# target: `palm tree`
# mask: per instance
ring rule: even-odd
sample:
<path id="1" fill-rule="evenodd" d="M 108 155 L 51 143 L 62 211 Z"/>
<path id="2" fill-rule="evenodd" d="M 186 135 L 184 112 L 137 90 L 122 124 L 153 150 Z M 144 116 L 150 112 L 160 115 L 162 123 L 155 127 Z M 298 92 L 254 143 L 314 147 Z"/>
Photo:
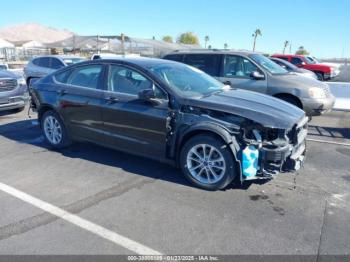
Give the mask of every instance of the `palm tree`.
<path id="1" fill-rule="evenodd" d="M 205 41 L 205 48 L 207 48 L 207 43 L 208 43 L 210 39 L 208 35 L 204 37 L 206 38 L 204 39 Z"/>
<path id="2" fill-rule="evenodd" d="M 224 49 L 228 49 L 228 44 L 226 42 L 224 45 Z"/>
<path id="3" fill-rule="evenodd" d="M 262 33 L 260 29 L 256 29 L 252 36 L 253 38 L 254 36 L 253 51 L 255 51 L 256 45 L 256 40 L 258 36 L 262 36 Z"/>
<path id="4" fill-rule="evenodd" d="M 284 43 L 283 55 L 284 54 L 285 54 L 286 49 L 289 44 L 289 41 L 286 40 Z"/>

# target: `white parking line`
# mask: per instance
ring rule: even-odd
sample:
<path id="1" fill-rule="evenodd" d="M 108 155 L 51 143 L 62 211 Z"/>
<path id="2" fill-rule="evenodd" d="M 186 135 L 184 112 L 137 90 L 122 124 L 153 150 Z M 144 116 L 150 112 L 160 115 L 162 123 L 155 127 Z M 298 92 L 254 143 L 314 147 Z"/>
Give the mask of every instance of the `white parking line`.
<path id="1" fill-rule="evenodd" d="M 131 251 L 141 255 L 162 255 L 161 253 L 145 246 L 126 237 L 120 235 L 103 227 L 91 222 L 76 215 L 70 213 L 60 208 L 48 203 L 41 200 L 30 195 L 5 184 L 0 182 L 0 190 L 8 194 L 21 200 L 47 212 L 58 217 L 79 227 L 110 241 Z"/>
<path id="2" fill-rule="evenodd" d="M 348 143 L 335 142 L 331 141 L 321 140 L 308 138 L 307 141 L 309 141 L 321 143 L 331 144 L 338 145 L 346 146 L 350 146 L 350 144 Z"/>

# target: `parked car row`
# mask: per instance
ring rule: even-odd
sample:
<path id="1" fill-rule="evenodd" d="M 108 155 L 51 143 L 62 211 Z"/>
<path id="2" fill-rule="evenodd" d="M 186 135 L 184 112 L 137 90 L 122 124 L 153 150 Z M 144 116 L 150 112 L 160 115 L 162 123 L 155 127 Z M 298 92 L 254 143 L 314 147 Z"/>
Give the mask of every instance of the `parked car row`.
<path id="1" fill-rule="evenodd" d="M 182 51 L 169 54 L 163 58 L 166 59 L 185 63 L 201 70 L 214 77 L 225 84 L 235 88 L 239 88 L 266 94 L 276 97 L 294 105 L 304 110 L 309 117 L 317 116 L 330 111 L 334 107 L 335 99 L 331 93 L 328 85 L 312 78 L 300 76 L 300 73 L 305 74 L 304 70 L 297 74 L 292 73 L 268 58 L 260 54 L 249 52 L 213 51 Z"/>
<path id="2" fill-rule="evenodd" d="M 315 59 L 308 56 L 298 55 L 284 55 L 276 54 L 271 57 L 273 57 L 278 58 L 289 62 L 300 68 L 306 69 L 311 71 L 315 73 L 320 81 L 329 80 L 330 80 L 339 75 L 340 71 L 337 67 L 326 64 L 322 64 L 320 63 Z"/>

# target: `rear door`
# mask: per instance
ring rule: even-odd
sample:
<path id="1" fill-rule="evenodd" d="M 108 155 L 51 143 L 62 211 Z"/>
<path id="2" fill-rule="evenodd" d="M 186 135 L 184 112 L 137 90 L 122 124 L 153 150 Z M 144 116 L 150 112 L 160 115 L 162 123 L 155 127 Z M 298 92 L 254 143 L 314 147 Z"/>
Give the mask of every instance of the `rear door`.
<path id="1" fill-rule="evenodd" d="M 102 114 L 107 143 L 112 146 L 123 150 L 148 156 L 154 158 L 159 159 L 165 157 L 166 141 L 166 120 L 168 113 L 168 102 L 166 93 L 158 87 L 154 85 L 153 81 L 136 69 L 122 65 L 113 64 L 109 66 L 108 75 L 108 90 L 104 95 L 103 112 Z M 143 101 L 138 98 L 138 94 L 141 90 L 155 88 L 159 104 L 154 104 Z"/>
<path id="2" fill-rule="evenodd" d="M 235 88 L 245 89 L 261 93 L 266 93 L 267 89 L 267 77 L 265 73 L 256 66 L 253 62 L 246 58 L 241 56 L 235 55 L 226 55 L 224 59 L 224 64 L 222 74 L 222 76 L 218 79 L 222 82 Z M 258 70 L 261 74 L 265 74 L 265 79 L 261 80 L 256 80 L 251 77 L 251 73 Z"/>
<path id="3" fill-rule="evenodd" d="M 104 66 L 100 64 L 93 64 L 91 65 L 79 66 L 55 75 L 54 80 L 56 84 L 56 91 L 58 94 L 58 100 L 60 113 L 69 127 L 68 128 L 74 137 L 84 140 L 92 141 L 98 143 L 104 143 L 103 127 L 101 109 L 101 104 L 103 96 L 103 81 Z"/>

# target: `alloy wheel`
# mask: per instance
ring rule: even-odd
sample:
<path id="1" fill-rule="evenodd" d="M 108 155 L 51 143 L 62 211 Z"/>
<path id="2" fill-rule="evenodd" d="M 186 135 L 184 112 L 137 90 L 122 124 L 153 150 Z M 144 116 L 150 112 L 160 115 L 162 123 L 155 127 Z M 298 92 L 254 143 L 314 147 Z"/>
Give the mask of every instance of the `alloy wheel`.
<path id="1" fill-rule="evenodd" d="M 46 137 L 49 141 L 50 143 L 55 145 L 59 144 L 62 140 L 62 128 L 60 122 L 54 117 L 50 115 L 51 116 L 46 117 L 44 121 L 44 132 Z"/>
<path id="2" fill-rule="evenodd" d="M 226 169 L 226 165 L 224 157 L 218 149 L 211 145 L 205 144 L 200 144 L 191 148 L 188 152 L 186 160 L 187 162 L 187 167 L 192 177 L 198 181 L 205 184 L 214 184 L 221 180 L 225 173 Z"/>

